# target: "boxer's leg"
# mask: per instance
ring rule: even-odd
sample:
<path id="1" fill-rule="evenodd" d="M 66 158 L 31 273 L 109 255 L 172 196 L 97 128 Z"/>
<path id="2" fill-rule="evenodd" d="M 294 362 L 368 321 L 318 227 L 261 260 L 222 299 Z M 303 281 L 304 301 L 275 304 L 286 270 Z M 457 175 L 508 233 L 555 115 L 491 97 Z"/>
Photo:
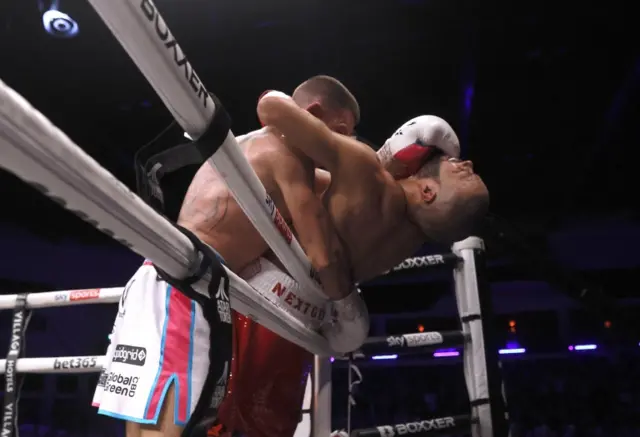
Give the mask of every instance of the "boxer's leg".
<path id="1" fill-rule="evenodd" d="M 107 361 L 96 392 L 99 413 L 127 421 L 127 437 L 149 436 L 161 433 L 166 436 L 178 437 L 191 416 L 200 396 L 209 367 L 209 326 L 197 304 L 159 278 L 152 265 L 144 265 L 129 282 L 123 293 L 107 356 Z"/>
<path id="2" fill-rule="evenodd" d="M 175 391 L 172 385 L 168 391 L 163 405 L 161 409 L 157 424 L 142 424 L 130 421 L 126 422 L 126 437 L 180 437 L 183 427 L 175 424 L 173 412 L 175 408 Z"/>
<path id="3" fill-rule="evenodd" d="M 236 314 L 234 321 L 235 351 L 230 394 L 224 401 L 220 413 L 220 420 L 228 432 L 221 437 L 234 437 L 238 433 L 251 437 L 293 437 L 299 421 L 307 376 L 313 357 L 309 352 L 286 340 L 246 316 Z M 276 305 L 291 313 L 309 327 L 318 327 L 327 316 L 326 299 L 319 298 L 315 293 L 302 291 L 296 281 L 268 260 L 261 258 L 245 268 L 239 275 L 261 294 Z"/>

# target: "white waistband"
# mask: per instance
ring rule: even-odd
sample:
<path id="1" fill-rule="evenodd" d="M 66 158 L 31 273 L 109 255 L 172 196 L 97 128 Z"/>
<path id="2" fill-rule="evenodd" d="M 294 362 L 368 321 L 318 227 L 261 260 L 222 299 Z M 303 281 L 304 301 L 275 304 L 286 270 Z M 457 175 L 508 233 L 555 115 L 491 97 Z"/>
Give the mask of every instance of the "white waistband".
<path id="1" fill-rule="evenodd" d="M 294 316 L 313 329 L 318 329 L 327 317 L 329 301 L 318 296 L 315 292 L 302 290 L 294 279 L 265 258 L 260 258 L 241 271 L 240 276 L 244 279 L 254 288 L 269 300 Z"/>

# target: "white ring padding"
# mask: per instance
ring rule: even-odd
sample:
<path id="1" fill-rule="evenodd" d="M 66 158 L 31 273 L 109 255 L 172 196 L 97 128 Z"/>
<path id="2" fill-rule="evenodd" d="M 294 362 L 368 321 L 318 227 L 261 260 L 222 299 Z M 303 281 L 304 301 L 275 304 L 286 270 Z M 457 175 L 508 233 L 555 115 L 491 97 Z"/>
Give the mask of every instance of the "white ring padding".
<path id="1" fill-rule="evenodd" d="M 57 357 L 35 358 L 18 358 L 15 371 L 19 373 L 44 374 L 63 374 L 94 373 L 101 372 L 106 363 L 106 356 L 78 356 L 74 357 Z M 6 359 L 0 359 L 0 374 L 4 374 L 6 369 Z"/>
<path id="2" fill-rule="evenodd" d="M 49 197 L 137 253 L 151 260 L 163 270 L 174 277 L 183 278 L 189 274 L 189 268 L 198 264 L 197 253 L 189 240 L 123 184 L 91 158 L 21 96 L 0 80 L 0 166 L 39 189 Z M 231 305 L 233 309 L 250 317 L 282 337 L 318 355 L 331 355 L 331 350 L 324 338 L 304 325 L 290 314 L 269 301 L 235 274 L 227 269 L 231 284 Z M 207 287 L 212 278 L 208 276 L 193 286 L 197 291 L 208 297 Z"/>
<path id="3" fill-rule="evenodd" d="M 69 306 L 87 304 L 110 303 L 118 303 L 125 287 L 116 287 L 114 288 L 67 290 L 33 293 L 27 294 L 26 307 L 30 309 L 41 308 Z M 17 294 L 0 296 L 0 310 L 15 308 L 18 296 Z"/>
<path id="4" fill-rule="evenodd" d="M 182 128 L 194 139 L 200 138 L 206 131 L 215 113 L 215 104 L 173 36 L 157 8 L 151 0 L 89 0 L 89 2 L 147 79 Z M 307 256 L 280 215 L 259 179 L 240 150 L 233 134 L 229 132 L 224 142 L 208 161 L 224 179 L 238 204 L 289 272 L 304 289 L 311 291 L 326 299 Z M 281 229 L 276 229 L 276 220 Z"/>
<path id="5" fill-rule="evenodd" d="M 123 291 L 124 287 L 115 287 L 111 288 L 101 288 L 68 290 L 52 291 L 33 293 L 28 294 L 26 304 L 27 308 L 33 309 L 38 308 L 57 307 L 87 304 L 110 303 L 117 303 Z M 407 259 L 387 273 L 394 271 L 419 268 L 425 265 L 430 266 L 423 259 L 428 257 L 415 257 Z M 18 294 L 0 295 L 0 310 L 11 309 L 15 308 L 17 300 Z"/>

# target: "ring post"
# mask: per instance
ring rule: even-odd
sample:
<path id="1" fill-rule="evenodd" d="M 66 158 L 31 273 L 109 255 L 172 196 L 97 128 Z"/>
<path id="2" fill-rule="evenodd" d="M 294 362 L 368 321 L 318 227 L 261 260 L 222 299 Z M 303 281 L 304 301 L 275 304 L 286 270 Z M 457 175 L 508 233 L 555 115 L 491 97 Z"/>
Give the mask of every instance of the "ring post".
<path id="1" fill-rule="evenodd" d="M 465 240 L 455 243 L 451 249 L 462 260 L 454 270 L 454 277 L 456 298 L 463 331 L 471 340 L 464 349 L 464 371 L 471 404 L 472 418 L 477 419 L 472 422 L 471 433 L 472 437 L 508 437 L 505 405 L 503 398 L 500 371 L 497 353 L 498 348 L 494 338 L 491 324 L 493 317 L 490 290 L 485 271 L 485 253 L 484 242 L 476 237 L 470 237 Z"/>
<path id="2" fill-rule="evenodd" d="M 330 357 L 314 356 L 313 375 L 312 418 L 312 428 L 311 437 L 326 437 L 331 434 L 331 420 L 332 374 L 331 376 L 332 369 Z"/>

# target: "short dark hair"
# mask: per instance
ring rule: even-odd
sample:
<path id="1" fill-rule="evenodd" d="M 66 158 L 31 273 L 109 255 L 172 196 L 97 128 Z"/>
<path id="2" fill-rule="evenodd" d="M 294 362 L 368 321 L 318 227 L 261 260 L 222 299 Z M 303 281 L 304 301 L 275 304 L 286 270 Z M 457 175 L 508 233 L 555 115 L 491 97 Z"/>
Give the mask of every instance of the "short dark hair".
<path id="1" fill-rule="evenodd" d="M 442 158 L 444 155 L 444 153 L 440 151 L 435 151 L 422 165 L 415 174 L 415 178 L 431 178 L 439 181 L 440 173 L 440 167 Z"/>
<path id="2" fill-rule="evenodd" d="M 317 75 L 305 81 L 295 89 L 292 96 L 298 105 L 305 106 L 319 99 L 323 103 L 332 108 L 337 109 L 348 109 L 353 115 L 357 125 L 360 120 L 360 107 L 355 97 L 344 84 L 335 78 L 325 75 Z"/>

